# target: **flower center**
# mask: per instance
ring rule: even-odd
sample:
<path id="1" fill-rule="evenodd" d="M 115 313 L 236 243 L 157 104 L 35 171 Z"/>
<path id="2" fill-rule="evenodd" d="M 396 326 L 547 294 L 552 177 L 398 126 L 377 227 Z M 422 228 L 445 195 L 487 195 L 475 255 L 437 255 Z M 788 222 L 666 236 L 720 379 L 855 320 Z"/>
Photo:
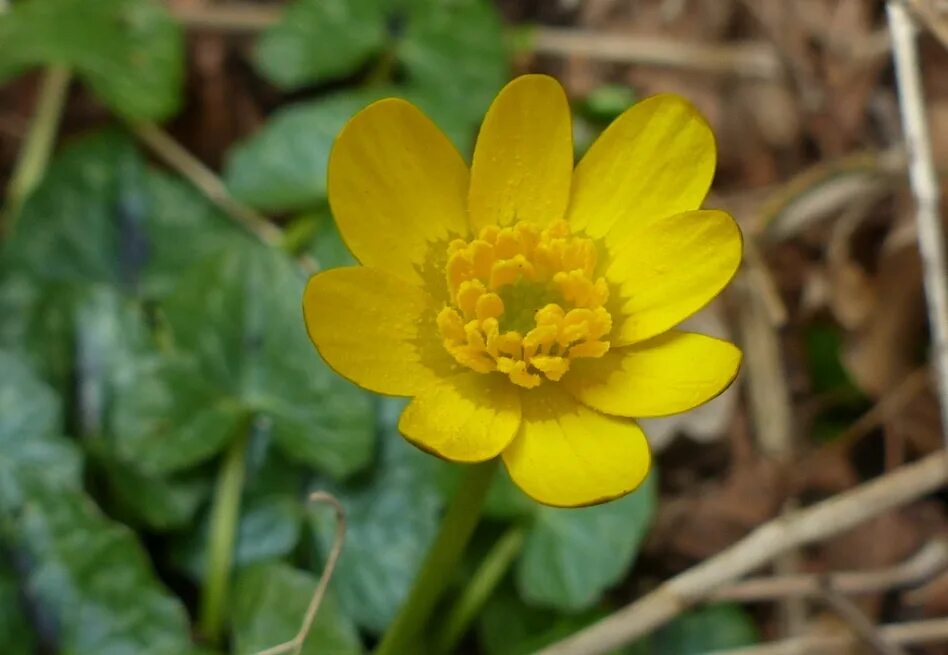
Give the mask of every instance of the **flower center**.
<path id="1" fill-rule="evenodd" d="M 602 340 L 612 329 L 612 317 L 603 305 L 609 297 L 605 278 L 594 278 L 597 254 L 595 244 L 589 239 L 571 235 L 566 221 L 558 220 L 542 230 L 534 224 L 521 222 L 511 227 L 486 226 L 471 242 L 458 239 L 449 243 L 446 276 L 452 304 L 441 310 L 437 319 L 445 348 L 461 364 L 481 373 L 500 371 L 519 387 L 534 388 L 546 380 L 557 381 L 568 371 L 572 359 L 601 357 L 609 350 L 610 342 Z"/>

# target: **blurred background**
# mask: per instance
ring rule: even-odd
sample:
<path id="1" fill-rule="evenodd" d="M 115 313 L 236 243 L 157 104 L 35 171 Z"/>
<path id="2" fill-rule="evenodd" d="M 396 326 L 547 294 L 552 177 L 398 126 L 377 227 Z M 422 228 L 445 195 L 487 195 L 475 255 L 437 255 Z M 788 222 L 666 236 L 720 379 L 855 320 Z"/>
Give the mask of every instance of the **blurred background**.
<path id="1" fill-rule="evenodd" d="M 884 2 L 859 0 L 304 0 L 261 2 L 220 0 L 0 0 L 0 398 L 0 650 L 7 655 L 66 653 L 76 655 L 252 653 L 293 637 L 337 531 L 331 509 L 305 505 L 308 492 L 327 488 L 348 512 L 345 548 L 304 654 L 357 655 L 372 647 L 404 599 L 457 478 L 457 468 L 410 448 L 395 431 L 402 401 L 375 397 L 329 372 L 308 341 L 301 321 L 300 292 L 310 272 L 353 262 L 335 231 L 326 203 L 325 168 L 333 138 L 348 117 L 375 98 L 397 95 L 419 104 L 469 157 L 482 113 L 504 82 L 520 72 L 546 72 L 563 81 L 574 107 L 577 157 L 621 111 L 646 95 L 668 90 L 688 97 L 709 118 L 718 139 L 718 173 L 707 206 L 730 210 L 745 230 L 746 260 L 735 282 L 687 327 L 737 341 L 746 353 L 741 378 L 726 394 L 687 415 L 646 422 L 658 464 L 644 487 L 618 502 L 581 510 L 556 510 L 531 503 L 503 476 L 491 490 L 486 516 L 434 624 L 444 629 L 453 602 L 474 578 L 485 584 L 461 623 L 429 638 L 457 654 L 519 655 L 564 638 L 726 548 L 769 519 L 839 493 L 943 447 L 914 211 Z M 871 625 L 937 619 L 948 614 L 947 499 L 941 493 L 887 512 L 857 527 L 780 558 L 761 575 L 891 570 L 927 552 L 929 565 L 858 595 L 854 607 Z M 700 605 L 618 653 L 688 655 L 811 634 L 851 637 L 854 621 L 819 598 L 804 599 L 779 593 Z M 948 158 L 948 9 L 935 0 L 904 2 L 916 22 L 931 146 L 943 189 Z M 919 653 L 948 653 L 948 628 L 942 620 L 912 647 Z M 476 569 L 487 558 L 494 575 Z"/>

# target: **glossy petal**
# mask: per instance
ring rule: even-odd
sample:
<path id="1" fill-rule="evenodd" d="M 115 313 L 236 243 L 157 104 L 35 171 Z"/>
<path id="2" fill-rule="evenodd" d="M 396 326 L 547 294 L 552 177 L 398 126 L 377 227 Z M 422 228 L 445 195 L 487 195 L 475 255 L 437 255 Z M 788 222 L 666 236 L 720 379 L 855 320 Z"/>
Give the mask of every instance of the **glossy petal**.
<path id="1" fill-rule="evenodd" d="M 624 417 L 653 417 L 687 411 L 715 397 L 725 390 L 737 375 L 742 357 L 741 351 L 729 342 L 699 334 L 676 331 L 671 331 L 642 343 L 611 351 L 601 358 L 578 361 L 562 382 L 577 399 L 597 410 Z"/>
<path id="2" fill-rule="evenodd" d="M 603 415 L 583 405 L 555 385 L 544 386 L 521 394 L 522 416 L 520 429 L 514 441 L 503 451 L 503 459 L 512 479 L 524 492 L 539 502 L 554 506 L 575 507 L 601 503 L 631 492 L 644 480 L 649 470 L 651 459 L 648 443 L 643 432 L 633 420 Z"/>
<path id="3" fill-rule="evenodd" d="M 364 388 L 380 393 L 395 395 L 413 395 L 427 388 L 452 366 L 438 336 L 430 297 L 417 286 L 389 273 L 366 267 L 334 268 L 310 278 L 304 293 L 303 308 L 308 333 L 324 359 L 336 372 Z"/>
<path id="4" fill-rule="evenodd" d="M 703 307 L 723 289 L 736 272 L 742 258 L 742 238 L 738 226 L 727 213 L 715 210 L 698 210 L 663 218 L 643 225 L 612 253 L 605 277 L 617 291 L 609 301 L 616 325 L 610 338 L 614 346 L 629 345 L 663 333 Z"/>
<path id="5" fill-rule="evenodd" d="M 525 75 L 515 79 L 504 88 L 493 102 L 483 122 L 477 141 L 473 159 L 469 200 L 470 219 L 475 230 L 487 225 L 508 225 L 521 219 L 542 225 L 564 216 L 569 198 L 573 161 L 570 109 L 563 89 L 555 79 L 542 75 Z"/>
<path id="6" fill-rule="evenodd" d="M 328 178 L 329 201 L 339 229 L 350 250 L 364 264 L 414 280 L 420 279 L 422 265 L 427 261 L 432 243 L 443 249 L 450 238 L 468 234 L 465 201 L 469 179 L 467 167 L 453 145 L 421 111 L 404 100 L 390 98 L 373 103 L 350 120 L 337 137 L 330 156 Z"/>
<path id="7" fill-rule="evenodd" d="M 608 236 L 607 243 L 622 239 L 624 226 L 633 226 L 699 207 L 708 191 L 715 170 L 715 146 L 713 134 L 705 120 L 691 104 L 676 95 L 664 94 L 648 98 L 634 105 L 613 122 L 591 146 L 577 167 L 573 179 L 573 192 L 568 217 L 574 230 L 583 230 L 592 237 Z"/>
<path id="8" fill-rule="evenodd" d="M 468 372 L 440 380 L 414 398 L 402 414 L 398 427 L 409 441 L 421 448 L 449 460 L 461 462 L 476 462 L 488 460 L 500 454 L 513 438 L 520 423 L 520 404 L 518 392 L 501 376 Z"/>

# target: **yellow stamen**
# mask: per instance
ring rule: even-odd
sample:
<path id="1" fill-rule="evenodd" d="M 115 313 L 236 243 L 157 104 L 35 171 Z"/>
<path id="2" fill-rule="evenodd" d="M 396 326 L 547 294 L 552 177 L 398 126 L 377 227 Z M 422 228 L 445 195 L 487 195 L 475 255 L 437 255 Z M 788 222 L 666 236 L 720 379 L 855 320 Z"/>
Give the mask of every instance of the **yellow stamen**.
<path id="1" fill-rule="evenodd" d="M 481 373 L 500 372 L 522 388 L 534 388 L 546 381 L 558 381 L 569 371 L 571 359 L 602 357 L 611 346 L 605 338 L 612 329 L 612 317 L 604 306 L 608 299 L 608 285 L 603 277 L 595 278 L 597 252 L 595 243 L 590 239 L 572 235 L 566 222 L 559 219 L 543 229 L 529 223 L 518 223 L 510 227 L 486 226 L 473 241 L 454 240 L 449 244 L 446 274 L 452 303 L 438 314 L 437 323 L 447 350 L 459 363 Z M 533 327 L 521 331 L 505 329 L 522 322 L 532 316 Z M 557 296 L 561 302 L 548 302 Z"/>

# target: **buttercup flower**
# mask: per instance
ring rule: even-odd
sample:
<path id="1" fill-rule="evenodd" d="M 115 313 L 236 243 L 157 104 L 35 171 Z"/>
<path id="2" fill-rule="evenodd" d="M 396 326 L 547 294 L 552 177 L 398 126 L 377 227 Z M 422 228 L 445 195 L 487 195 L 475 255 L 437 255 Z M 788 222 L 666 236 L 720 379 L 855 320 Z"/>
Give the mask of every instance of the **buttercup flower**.
<path id="1" fill-rule="evenodd" d="M 413 105 L 401 99 L 381 99 L 354 116 L 339 134 L 329 161 L 328 196 L 341 235 L 362 266 L 325 271 L 310 279 L 302 302 L 308 331 L 323 358 L 341 375 L 376 393 L 413 397 L 401 416 L 399 430 L 416 446 L 451 461 L 478 462 L 501 456 L 514 483 L 537 501 L 554 506 L 581 506 L 602 502 L 635 490 L 650 469 L 647 439 L 634 419 L 683 412 L 717 396 L 735 378 L 742 354 L 732 343 L 673 328 L 712 299 L 732 277 L 741 259 L 742 236 L 731 216 L 719 210 L 699 210 L 715 171 L 715 142 L 707 123 L 689 103 L 674 95 L 651 96 L 630 108 L 605 130 L 574 169 L 569 105 L 561 86 L 551 77 L 528 74 L 509 83 L 493 102 L 481 127 L 470 170 L 446 137 Z"/>

